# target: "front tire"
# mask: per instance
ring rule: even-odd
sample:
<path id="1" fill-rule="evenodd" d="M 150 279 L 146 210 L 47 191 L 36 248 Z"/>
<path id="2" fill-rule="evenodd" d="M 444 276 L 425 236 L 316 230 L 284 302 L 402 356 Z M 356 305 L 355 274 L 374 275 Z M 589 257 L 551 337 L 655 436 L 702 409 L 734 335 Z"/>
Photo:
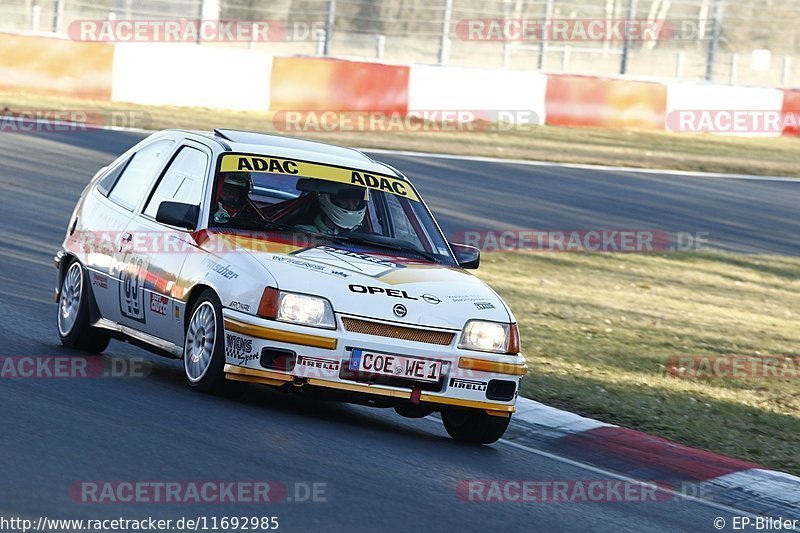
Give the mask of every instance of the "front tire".
<path id="1" fill-rule="evenodd" d="M 245 384 L 226 380 L 224 371 L 225 359 L 225 345 L 222 308 L 219 299 L 212 290 L 207 289 L 200 295 L 193 308 L 186 327 L 183 358 L 186 382 L 189 387 L 197 391 L 217 394 L 234 395 L 243 392 Z"/>
<path id="2" fill-rule="evenodd" d="M 490 415 L 483 410 L 474 409 L 446 410 L 441 413 L 443 424 L 448 434 L 455 440 L 462 442 L 477 444 L 490 444 L 495 442 L 503 436 L 509 424 L 511 416 L 501 417 Z"/>
<path id="3" fill-rule="evenodd" d="M 57 325 L 61 343 L 65 346 L 91 353 L 99 354 L 108 347 L 110 340 L 110 334 L 91 326 L 89 309 L 91 297 L 87 282 L 88 278 L 79 260 L 75 260 L 69 265 L 61 283 L 58 305 Z"/>

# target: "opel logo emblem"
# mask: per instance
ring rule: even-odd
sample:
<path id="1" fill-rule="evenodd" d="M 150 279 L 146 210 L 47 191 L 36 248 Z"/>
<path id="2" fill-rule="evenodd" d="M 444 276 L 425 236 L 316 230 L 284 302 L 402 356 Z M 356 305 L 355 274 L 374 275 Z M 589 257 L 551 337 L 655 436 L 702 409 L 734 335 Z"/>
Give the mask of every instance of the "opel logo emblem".
<path id="1" fill-rule="evenodd" d="M 394 305 L 393 310 L 394 314 L 399 317 L 405 317 L 407 314 L 407 310 L 405 306 L 401 304 L 398 304 Z"/>
<path id="2" fill-rule="evenodd" d="M 420 297 L 427 303 L 435 305 L 441 303 L 441 300 L 437 297 L 433 295 L 427 294 L 425 294 Z"/>

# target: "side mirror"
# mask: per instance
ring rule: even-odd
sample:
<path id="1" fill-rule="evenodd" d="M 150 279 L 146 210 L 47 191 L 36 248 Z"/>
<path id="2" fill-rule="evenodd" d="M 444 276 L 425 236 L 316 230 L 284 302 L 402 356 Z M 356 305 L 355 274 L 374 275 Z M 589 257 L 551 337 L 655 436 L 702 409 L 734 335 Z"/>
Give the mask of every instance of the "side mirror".
<path id="1" fill-rule="evenodd" d="M 191 230 L 196 229 L 200 211 L 200 207 L 196 205 L 192 205 L 178 202 L 164 201 L 159 205 L 156 216 L 156 221 L 163 224 L 184 228 Z"/>
<path id="2" fill-rule="evenodd" d="M 454 243 L 449 243 L 454 253 L 459 266 L 465 269 L 478 269 L 480 262 L 480 251 L 478 248 L 464 244 Z"/>

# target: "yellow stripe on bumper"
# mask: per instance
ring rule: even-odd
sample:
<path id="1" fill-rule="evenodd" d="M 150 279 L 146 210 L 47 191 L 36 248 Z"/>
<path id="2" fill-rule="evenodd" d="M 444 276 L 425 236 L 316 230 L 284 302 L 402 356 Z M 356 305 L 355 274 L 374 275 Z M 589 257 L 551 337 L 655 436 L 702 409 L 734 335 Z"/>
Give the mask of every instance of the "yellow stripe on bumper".
<path id="1" fill-rule="evenodd" d="M 464 357 L 460 357 L 459 362 L 459 368 L 472 370 L 511 375 L 518 375 L 522 376 L 527 374 L 528 368 L 526 364 L 521 364 L 505 363 Z"/>
<path id="2" fill-rule="evenodd" d="M 410 399 L 411 395 L 410 391 L 398 391 L 380 388 L 368 385 L 333 382 L 325 380 L 311 378 L 307 381 L 308 385 L 362 393 L 392 397 L 404 399 Z M 474 408 L 510 413 L 515 411 L 515 406 L 511 405 L 502 405 L 485 402 L 442 397 L 423 393 L 421 396 L 420 401 L 424 402 Z"/>
<path id="3" fill-rule="evenodd" d="M 506 412 L 515 412 L 515 405 L 502 405 L 479 401 L 472 400 L 468 400 L 429 395 L 423 393 L 420 398 L 422 402 L 436 403 L 455 406 Z"/>
<path id="4" fill-rule="evenodd" d="M 301 333 L 293 332 L 253 325 L 230 318 L 225 318 L 225 325 L 226 330 L 261 339 L 283 342 L 332 350 L 336 348 L 338 339 Z"/>
<path id="5" fill-rule="evenodd" d="M 409 399 L 411 394 L 407 391 L 400 391 L 385 389 L 367 385 L 354 384 L 335 382 L 313 378 L 309 378 L 307 382 L 309 385 L 348 391 L 405 399 Z"/>
<path id="6" fill-rule="evenodd" d="M 239 381 L 261 383 L 269 385 L 281 385 L 294 380 L 293 376 L 272 371 L 252 369 L 230 364 L 224 364 L 224 370 L 227 379 L 234 381 Z"/>

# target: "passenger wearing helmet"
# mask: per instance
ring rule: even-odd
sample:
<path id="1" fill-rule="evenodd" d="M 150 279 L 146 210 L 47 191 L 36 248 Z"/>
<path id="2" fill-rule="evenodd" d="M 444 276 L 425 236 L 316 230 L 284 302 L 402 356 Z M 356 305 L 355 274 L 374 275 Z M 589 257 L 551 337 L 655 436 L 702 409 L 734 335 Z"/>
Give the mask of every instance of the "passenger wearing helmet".
<path id="1" fill-rule="evenodd" d="M 217 197 L 217 207 L 214 217 L 214 221 L 218 223 L 226 223 L 235 218 L 243 212 L 247 204 L 248 197 L 252 188 L 252 181 L 250 175 L 245 172 L 237 172 L 233 173 L 225 173 L 220 176 L 220 188 Z"/>
<path id="2" fill-rule="evenodd" d="M 353 231 L 361 225 L 365 217 L 368 194 L 368 190 L 364 188 L 346 185 L 342 185 L 336 193 L 318 193 L 318 201 L 319 209 L 311 224 L 295 226 L 301 230 L 329 234 L 338 234 L 344 231 Z"/>

